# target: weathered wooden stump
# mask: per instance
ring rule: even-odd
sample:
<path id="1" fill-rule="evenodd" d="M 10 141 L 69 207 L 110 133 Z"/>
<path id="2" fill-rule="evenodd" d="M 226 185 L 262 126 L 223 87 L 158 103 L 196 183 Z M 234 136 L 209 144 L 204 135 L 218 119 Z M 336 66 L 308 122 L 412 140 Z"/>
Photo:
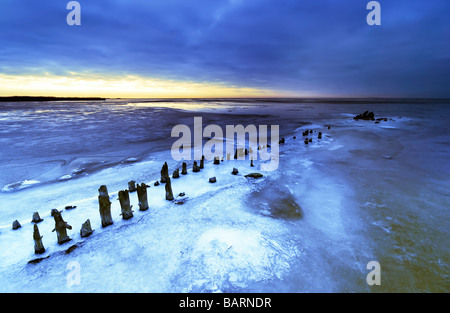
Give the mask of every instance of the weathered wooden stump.
<path id="1" fill-rule="evenodd" d="M 202 169 L 204 169 L 204 162 L 205 158 L 203 154 L 201 161 L 200 159 L 200 164 L 199 168 Z"/>
<path id="2" fill-rule="evenodd" d="M 42 219 L 41 219 L 38 212 L 34 212 L 33 214 L 32 221 L 30 222 L 35 223 L 39 223 L 44 220 Z"/>
<path id="3" fill-rule="evenodd" d="M 131 181 L 129 182 L 128 183 L 128 188 L 129 192 L 135 192 L 137 190 L 136 187 L 136 183 L 135 181 Z"/>
<path id="4" fill-rule="evenodd" d="M 54 218 L 55 222 L 55 227 L 52 231 L 52 232 L 56 231 L 57 235 L 58 244 L 62 244 L 71 240 L 67 234 L 67 229 L 72 229 L 72 226 L 71 226 L 64 221 L 62 217 L 61 212 L 56 209 L 52 209 L 51 214 Z"/>
<path id="5" fill-rule="evenodd" d="M 209 177 L 209 182 L 212 183 L 216 183 L 217 179 L 216 181 L 216 177 L 211 177 L 210 179 Z"/>
<path id="6" fill-rule="evenodd" d="M 309 141 L 307 137 L 304 141 L 305 144 L 308 145 Z"/>
<path id="7" fill-rule="evenodd" d="M 237 168 L 233 168 L 233 170 L 231 174 L 233 175 L 237 175 L 239 172 Z"/>
<path id="8" fill-rule="evenodd" d="M 194 161 L 193 166 L 193 172 L 200 172 L 200 169 L 198 165 L 197 166 L 197 161 Z"/>
<path id="9" fill-rule="evenodd" d="M 21 225 L 18 220 L 15 220 L 12 224 L 12 229 L 15 230 L 19 229 L 21 226 Z"/>
<path id="10" fill-rule="evenodd" d="M 253 158 L 251 158 L 250 167 L 254 167 L 253 160 Z"/>
<path id="11" fill-rule="evenodd" d="M 188 174 L 187 169 L 187 165 L 184 161 L 182 165 L 182 170 L 181 174 L 183 175 L 187 175 Z"/>
<path id="12" fill-rule="evenodd" d="M 33 234 L 34 244 L 35 254 L 41 254 L 45 252 L 45 249 L 43 245 L 42 240 L 43 236 L 41 236 L 37 225 L 35 223 L 34 225 L 34 230 Z"/>
<path id="13" fill-rule="evenodd" d="M 279 144 L 284 144 L 285 142 L 285 138 L 281 138 L 279 141 Z"/>
<path id="14" fill-rule="evenodd" d="M 82 224 L 80 231 L 80 236 L 84 238 L 90 236 L 93 232 L 92 227 L 91 229 L 91 224 L 89 219 L 87 219 L 85 223 Z"/>
<path id="15" fill-rule="evenodd" d="M 322 132 L 319 132 L 318 135 L 318 139 L 322 139 Z"/>
<path id="16" fill-rule="evenodd" d="M 217 165 L 220 164 L 220 157 L 219 156 L 215 156 L 214 159 L 214 160 L 213 164 Z"/>
<path id="17" fill-rule="evenodd" d="M 137 188 L 137 192 L 139 204 L 139 210 L 141 211 L 145 211 L 149 208 L 148 203 L 147 192 L 147 188 L 146 184 L 142 183 L 140 186 L 138 183 Z"/>
<path id="18" fill-rule="evenodd" d="M 133 215 L 132 206 L 130 205 L 129 192 L 128 190 L 121 190 L 123 191 L 119 191 L 118 195 L 120 204 L 121 206 L 121 212 L 122 218 L 125 220 L 127 220 L 133 217 Z"/>
<path id="19" fill-rule="evenodd" d="M 161 173 L 161 183 L 166 183 L 167 179 L 168 177 L 169 179 L 169 174 L 167 162 L 164 162 L 166 163 L 162 166 Z"/>
<path id="20" fill-rule="evenodd" d="M 172 201 L 173 200 L 174 200 L 173 192 L 172 191 L 170 178 L 168 178 L 166 182 L 165 188 L 166 194 L 166 200 Z M 195 161 L 194 163 L 196 163 Z"/>
<path id="21" fill-rule="evenodd" d="M 312 138 L 309 138 L 309 142 L 312 142 Z"/>
<path id="22" fill-rule="evenodd" d="M 180 177 L 179 170 L 180 169 L 176 169 L 173 173 L 172 178 L 174 178 L 175 179 Z"/>
<path id="23" fill-rule="evenodd" d="M 108 193 L 107 188 L 104 184 L 98 189 L 99 193 L 98 199 L 99 203 L 99 210 L 101 218 L 102 227 L 106 227 L 113 224 L 113 222 L 111 214 L 111 204 Z"/>

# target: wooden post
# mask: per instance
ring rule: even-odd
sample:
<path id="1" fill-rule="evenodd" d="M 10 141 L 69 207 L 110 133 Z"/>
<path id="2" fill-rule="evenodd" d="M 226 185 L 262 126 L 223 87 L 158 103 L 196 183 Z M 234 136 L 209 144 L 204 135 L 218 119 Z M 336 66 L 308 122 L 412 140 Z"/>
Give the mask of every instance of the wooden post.
<path id="1" fill-rule="evenodd" d="M 233 168 L 233 170 L 231 174 L 236 175 L 239 173 L 237 168 Z"/>
<path id="2" fill-rule="evenodd" d="M 197 161 L 194 161 L 193 166 L 193 172 L 200 172 L 200 169 L 198 165 L 197 166 Z"/>
<path id="3" fill-rule="evenodd" d="M 149 208 L 148 204 L 147 191 L 147 187 L 144 182 L 140 186 L 138 183 L 137 188 L 137 192 L 139 203 L 139 210 L 141 211 L 145 211 Z"/>
<path id="4" fill-rule="evenodd" d="M 250 167 L 254 167 L 253 160 L 253 156 L 251 159 Z"/>
<path id="5" fill-rule="evenodd" d="M 121 190 L 123 191 L 119 191 L 118 195 L 122 213 L 121 214 L 123 219 L 127 220 L 128 219 L 132 218 L 133 216 L 132 206 L 130 205 L 129 192 L 128 190 Z"/>
<path id="6" fill-rule="evenodd" d="M 175 179 L 180 177 L 179 173 L 179 169 L 176 169 L 173 173 L 172 178 L 174 178 Z"/>
<path id="7" fill-rule="evenodd" d="M 322 139 L 322 132 L 319 132 L 318 135 L 318 139 Z"/>
<path id="8" fill-rule="evenodd" d="M 173 192 L 172 191 L 170 177 L 169 177 L 166 182 L 165 188 L 166 194 L 166 200 L 172 201 L 173 200 L 174 200 Z M 194 162 L 195 164 L 196 166 L 196 162 Z"/>
<path id="9" fill-rule="evenodd" d="M 80 231 L 80 236 L 82 237 L 86 237 L 90 236 L 93 232 L 92 227 L 91 229 L 91 224 L 89 219 L 87 219 L 85 223 L 82 224 Z"/>
<path id="10" fill-rule="evenodd" d="M 213 164 L 217 165 L 220 164 L 220 157 L 219 156 L 215 156 L 214 159 L 214 160 Z"/>
<path id="11" fill-rule="evenodd" d="M 168 177 L 169 179 L 169 174 L 167 162 L 166 161 L 162 167 L 161 172 L 161 183 L 166 183 L 167 179 Z"/>
<path id="12" fill-rule="evenodd" d="M 129 192 L 134 192 L 138 189 L 136 189 L 136 184 L 135 186 L 136 182 L 134 181 L 130 181 L 129 183 L 128 181 L 128 186 Z"/>
<path id="13" fill-rule="evenodd" d="M 182 170 L 181 174 L 183 175 L 187 175 L 188 171 L 187 173 L 187 165 L 184 161 L 182 165 Z"/>
<path id="14" fill-rule="evenodd" d="M 99 209 L 101 218 L 102 226 L 102 227 L 106 227 L 113 224 L 113 222 L 111 214 L 111 204 L 108 193 L 107 188 L 104 184 L 98 189 L 99 193 L 98 199 L 99 203 Z"/>
<path id="15" fill-rule="evenodd" d="M 43 245 L 42 240 L 43 236 L 40 236 L 39 230 L 37 225 L 35 223 L 34 225 L 34 230 L 33 234 L 34 244 L 35 253 L 37 254 L 41 254 L 45 252 L 45 249 Z"/>
<path id="16" fill-rule="evenodd" d="M 53 233 L 56 229 L 57 234 L 58 244 L 62 244 L 66 242 L 72 240 L 68 237 L 67 233 L 67 229 L 72 229 L 72 226 L 71 226 L 64 221 L 62 217 L 60 212 L 56 209 L 52 209 L 51 214 L 54 218 L 55 222 L 55 227 L 52 231 Z"/>
<path id="17" fill-rule="evenodd" d="M 204 155 L 203 155 L 200 161 L 200 166 L 199 167 L 200 169 L 204 169 L 204 162 L 205 158 Z"/>

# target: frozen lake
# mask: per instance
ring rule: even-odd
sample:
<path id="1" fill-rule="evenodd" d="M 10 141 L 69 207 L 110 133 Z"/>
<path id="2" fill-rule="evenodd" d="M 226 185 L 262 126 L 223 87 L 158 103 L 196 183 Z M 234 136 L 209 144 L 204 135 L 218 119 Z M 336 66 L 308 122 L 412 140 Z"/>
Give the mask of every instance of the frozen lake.
<path id="1" fill-rule="evenodd" d="M 156 101 L 132 99 L 85 102 L 0 103 L 0 292 L 449 292 L 450 166 L 450 104 L 446 103 L 309 102 L 292 100 L 216 100 Z M 170 174 L 182 164 L 171 158 L 170 149 L 176 138 L 170 138 L 171 129 L 178 124 L 193 125 L 194 117 L 201 117 L 205 125 L 280 125 L 280 136 L 287 140 L 280 145 L 279 166 L 276 171 L 263 172 L 258 159 L 252 169 L 249 160 L 225 160 L 218 166 L 209 161 L 199 173 L 192 173 L 192 161 L 188 161 L 188 174 L 172 180 L 175 202 L 165 201 L 164 185 L 154 186 L 164 162 L 168 163 Z M 117 191 L 126 189 L 130 180 L 148 183 L 149 210 L 140 213 L 136 193 L 130 194 L 135 216 L 129 220 L 122 220 Z M 102 229 L 98 207 L 98 187 L 107 184 L 112 204 L 113 225 Z M 49 212 L 55 208 L 61 210 L 64 220 L 74 227 L 68 233 L 72 240 L 62 245 L 57 244 L 53 218 Z M 32 214 L 37 211 L 44 220 L 38 224 L 46 252 L 38 257 L 34 252 Z M 366 264 L 376 260 L 381 264 L 382 286 L 368 286 Z M 67 267 L 72 261 L 80 265 L 80 285 L 68 285 L 66 279 L 70 272 Z M 379 123 L 351 118 L 367 110 L 375 112 L 375 116 L 388 119 Z M 80 238 L 79 229 L 86 219 L 90 219 L 94 232 L 89 238 Z M 303 133 L 306 129 L 313 130 L 311 143 L 305 146 Z M 258 171 L 265 176 L 260 179 L 249 179 L 243 175 Z M 12 231 L 13 220 L 18 220 L 23 227 Z M 37 264 L 28 264 L 29 260 L 48 257 Z M 233 167 L 239 168 L 239 175 L 231 175 Z M 217 183 L 211 184 L 207 179 L 217 176 Z M 78 245 L 71 253 L 64 253 L 72 245 Z M 69 205 L 78 206 L 72 210 L 64 210 Z M 323 133 L 322 139 L 317 138 L 318 131 Z"/>

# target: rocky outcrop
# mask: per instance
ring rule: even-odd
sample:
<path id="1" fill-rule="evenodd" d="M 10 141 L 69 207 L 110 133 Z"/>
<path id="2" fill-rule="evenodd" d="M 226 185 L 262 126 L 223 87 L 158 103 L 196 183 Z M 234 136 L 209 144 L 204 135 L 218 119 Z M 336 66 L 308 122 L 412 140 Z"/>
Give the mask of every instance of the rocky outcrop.
<path id="1" fill-rule="evenodd" d="M 375 121 L 374 113 L 373 112 L 365 111 L 364 113 L 356 115 L 353 119 L 356 120 L 368 120 Z"/>

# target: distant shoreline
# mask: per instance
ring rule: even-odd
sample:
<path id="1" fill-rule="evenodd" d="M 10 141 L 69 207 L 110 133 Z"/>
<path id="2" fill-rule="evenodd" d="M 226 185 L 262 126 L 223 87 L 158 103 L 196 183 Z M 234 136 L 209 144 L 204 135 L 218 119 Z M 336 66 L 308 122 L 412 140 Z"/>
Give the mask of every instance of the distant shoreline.
<path id="1" fill-rule="evenodd" d="M 40 102 L 63 101 L 94 101 L 117 100 L 124 100 L 132 102 L 150 103 L 167 102 L 182 102 L 199 101 L 208 102 L 212 101 L 231 102 L 239 101 L 244 102 L 256 102 L 287 103 L 291 102 L 306 103 L 351 103 L 355 104 L 398 103 L 449 103 L 450 99 L 444 98 L 386 98 L 368 97 L 370 98 L 352 97 L 347 98 L 339 97 L 311 97 L 300 98 L 282 97 L 273 97 L 263 98 L 255 97 L 233 98 L 193 98 L 189 97 L 183 98 L 115 98 L 89 97 L 66 97 L 44 96 L 0 96 L 0 102 Z"/>
<path id="2" fill-rule="evenodd" d="M 94 97 L 61 97 L 39 96 L 11 96 L 9 97 L 0 97 L 0 102 L 23 102 L 36 101 L 40 102 L 59 101 L 93 101 L 106 100 L 106 98 Z"/>

